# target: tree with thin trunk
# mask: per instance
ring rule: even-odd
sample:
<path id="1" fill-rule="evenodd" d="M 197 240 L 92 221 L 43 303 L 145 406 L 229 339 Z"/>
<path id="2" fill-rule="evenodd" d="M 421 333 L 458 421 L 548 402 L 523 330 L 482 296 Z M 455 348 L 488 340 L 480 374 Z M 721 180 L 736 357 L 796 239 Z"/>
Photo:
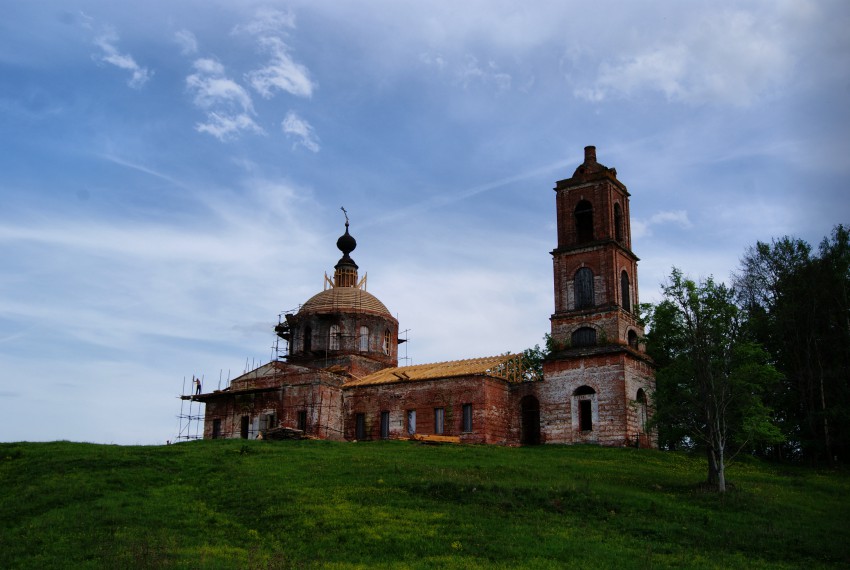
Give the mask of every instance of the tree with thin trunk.
<path id="1" fill-rule="evenodd" d="M 706 452 L 708 463 L 708 483 L 723 493 L 726 489 L 726 465 L 730 458 L 756 440 L 775 440 L 782 437 L 770 420 L 770 411 L 763 403 L 764 390 L 778 379 L 778 374 L 767 362 L 767 352 L 747 339 L 733 290 L 710 278 L 698 283 L 683 276 L 681 271 L 674 268 L 667 283 L 662 286 L 664 300 L 649 311 L 648 349 L 658 364 L 655 423 L 663 446 L 700 448 Z"/>

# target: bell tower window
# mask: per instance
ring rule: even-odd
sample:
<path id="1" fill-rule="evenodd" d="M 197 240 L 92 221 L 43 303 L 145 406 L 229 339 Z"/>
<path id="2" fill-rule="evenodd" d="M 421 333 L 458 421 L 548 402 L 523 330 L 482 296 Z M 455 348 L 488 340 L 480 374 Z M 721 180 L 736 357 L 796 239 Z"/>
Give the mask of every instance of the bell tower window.
<path id="1" fill-rule="evenodd" d="M 624 269 L 621 274 L 621 304 L 623 309 L 627 312 L 631 312 L 630 291 L 630 284 L 628 274 Z"/>
<path id="2" fill-rule="evenodd" d="M 577 243 L 584 243 L 594 240 L 593 215 L 593 208 L 590 202 L 586 200 L 582 200 L 577 205 L 574 213 L 575 219 L 576 235 Z"/>
<path id="3" fill-rule="evenodd" d="M 572 333 L 571 338 L 571 346 L 575 348 L 582 347 L 596 346 L 596 330 L 590 327 L 581 327 Z"/>
<path id="4" fill-rule="evenodd" d="M 582 267 L 576 272 L 574 281 L 575 309 L 582 309 L 594 306 L 594 278 L 592 270 L 586 267 Z"/>
<path id="5" fill-rule="evenodd" d="M 619 242 L 624 242 L 623 233 L 623 220 L 622 211 L 619 203 L 614 203 L 614 227 L 615 239 Z"/>

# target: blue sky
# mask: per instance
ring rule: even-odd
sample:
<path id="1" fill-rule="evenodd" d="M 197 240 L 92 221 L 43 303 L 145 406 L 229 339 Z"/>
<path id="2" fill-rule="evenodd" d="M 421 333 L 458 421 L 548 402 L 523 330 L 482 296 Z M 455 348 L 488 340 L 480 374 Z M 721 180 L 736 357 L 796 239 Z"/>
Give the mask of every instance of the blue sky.
<path id="1" fill-rule="evenodd" d="M 614 168 L 631 193 L 633 247 L 639 263 L 640 301 L 657 301 L 660 283 L 674 265 L 691 275 L 727 279 L 747 246 L 788 234 L 816 243 L 838 223 L 850 223 L 850 135 L 850 7 L 843 1 L 648 2 L 422 2 L 9 1 L 0 24 L 0 199 L 0 440 L 72 440 L 150 445 L 174 438 L 183 379 L 202 374 L 209 389 L 270 357 L 277 313 L 294 308 L 318 291 L 340 255 L 335 246 L 347 208 L 358 247 L 352 256 L 368 276 L 368 286 L 408 328 L 410 364 L 517 352 L 542 340 L 553 307 L 550 251 L 555 247 L 554 182 L 572 175 L 587 145 L 596 145 L 599 161 Z"/>

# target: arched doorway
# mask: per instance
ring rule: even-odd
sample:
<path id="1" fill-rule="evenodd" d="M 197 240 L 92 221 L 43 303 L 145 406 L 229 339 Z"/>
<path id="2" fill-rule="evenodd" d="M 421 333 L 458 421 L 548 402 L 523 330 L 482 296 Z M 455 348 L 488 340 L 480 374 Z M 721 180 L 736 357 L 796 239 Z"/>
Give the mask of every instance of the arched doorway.
<path id="1" fill-rule="evenodd" d="M 520 403 L 521 407 L 521 426 L 520 443 L 524 445 L 536 445 L 540 443 L 540 419 L 539 402 L 536 397 L 530 395 L 523 397 Z"/>

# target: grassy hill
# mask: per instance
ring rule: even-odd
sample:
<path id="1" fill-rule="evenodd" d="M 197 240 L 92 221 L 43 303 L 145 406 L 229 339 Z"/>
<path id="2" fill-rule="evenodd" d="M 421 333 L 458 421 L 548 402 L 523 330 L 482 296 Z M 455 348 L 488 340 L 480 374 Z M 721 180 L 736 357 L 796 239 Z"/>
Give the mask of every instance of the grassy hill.
<path id="1" fill-rule="evenodd" d="M 700 457 L 644 450 L 549 446 L 510 448 L 474 446 L 426 446 L 400 441 L 366 443 L 227 441 L 218 440 L 159 447 L 125 447 L 62 442 L 0 444 L 0 568 L 502 568 L 837 568 L 850 561 L 850 478 L 846 474 L 748 461 L 733 464 L 728 475 L 734 487 L 724 498 L 700 489 L 706 465 Z"/>

